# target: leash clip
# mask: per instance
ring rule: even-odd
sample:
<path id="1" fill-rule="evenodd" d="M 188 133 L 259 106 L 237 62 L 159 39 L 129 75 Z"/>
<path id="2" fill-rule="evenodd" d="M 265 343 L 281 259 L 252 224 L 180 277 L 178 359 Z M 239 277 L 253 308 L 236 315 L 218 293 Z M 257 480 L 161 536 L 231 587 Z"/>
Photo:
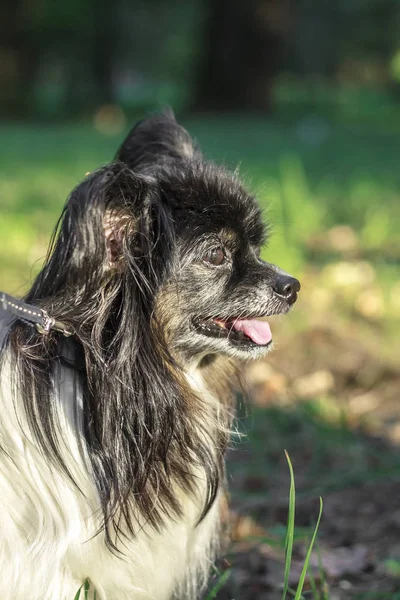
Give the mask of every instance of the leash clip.
<path id="1" fill-rule="evenodd" d="M 42 309 L 43 321 L 43 323 L 36 323 L 36 328 L 39 333 L 43 335 L 47 335 L 50 333 L 50 329 L 53 327 L 54 323 L 54 319 L 50 317 L 46 311 Z"/>
<path id="2" fill-rule="evenodd" d="M 65 337 L 69 337 L 73 335 L 73 332 L 67 329 L 67 327 L 62 323 L 49 316 L 47 312 L 42 308 L 43 320 L 43 324 L 36 323 L 36 328 L 39 333 L 43 335 L 48 335 L 51 329 L 63 334 Z"/>

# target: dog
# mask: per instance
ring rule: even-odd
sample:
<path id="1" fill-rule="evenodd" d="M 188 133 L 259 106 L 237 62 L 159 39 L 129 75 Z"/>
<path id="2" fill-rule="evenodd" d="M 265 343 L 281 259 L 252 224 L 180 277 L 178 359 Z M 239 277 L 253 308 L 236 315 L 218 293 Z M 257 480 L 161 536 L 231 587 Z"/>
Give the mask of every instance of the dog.
<path id="1" fill-rule="evenodd" d="M 34 329 L 21 320 L 12 323 L 1 354 L 0 425 L 0 596 L 2 600 L 72 600 L 84 581 L 89 581 L 99 600 L 195 600 L 205 588 L 210 569 L 219 551 L 225 487 L 224 456 L 230 438 L 238 378 L 237 361 L 262 357 L 272 348 L 272 334 L 265 317 L 288 312 L 301 289 L 298 280 L 259 257 L 267 233 L 256 199 L 246 191 L 236 175 L 205 160 L 187 132 L 176 121 L 171 111 L 143 120 L 132 129 L 112 162 L 87 176 L 70 195 L 52 239 L 46 261 L 25 299 L 25 313 L 50 315 L 49 327 Z"/>

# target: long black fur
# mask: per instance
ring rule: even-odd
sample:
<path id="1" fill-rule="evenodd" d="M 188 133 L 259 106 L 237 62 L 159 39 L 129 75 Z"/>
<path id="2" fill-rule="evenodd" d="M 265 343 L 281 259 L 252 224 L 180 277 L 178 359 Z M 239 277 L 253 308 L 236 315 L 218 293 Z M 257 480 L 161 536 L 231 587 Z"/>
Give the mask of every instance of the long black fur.
<path id="1" fill-rule="evenodd" d="M 156 528 L 161 526 L 165 514 L 179 515 L 180 509 L 172 483 L 177 481 L 184 490 L 193 491 L 196 483 L 187 465 L 197 465 L 205 470 L 209 487 L 203 510 L 203 517 L 213 503 L 219 483 L 222 464 L 213 456 L 211 440 L 202 423 L 202 404 L 193 402 L 176 361 L 171 355 L 163 335 L 163 330 L 153 314 L 158 291 L 168 277 L 173 258 L 175 235 L 171 214 L 155 179 L 136 174 L 119 161 L 92 174 L 74 190 L 65 207 L 53 239 L 46 263 L 26 297 L 26 301 L 40 306 L 72 328 L 84 350 L 85 372 L 83 379 L 85 387 L 84 420 L 86 449 L 101 502 L 108 544 L 115 549 L 115 533 L 122 533 L 121 518 L 129 533 L 134 534 L 138 525 L 133 518 L 136 513 Z M 13 335 L 12 344 L 17 362 L 15 383 L 22 394 L 30 425 L 44 452 L 60 463 L 54 418 L 56 411 L 51 409 L 56 400 L 52 391 L 52 364 L 59 356 L 57 335 L 46 338 L 19 326 Z M 122 210 L 134 223 L 134 236 L 124 235 L 121 244 L 121 258 L 125 266 L 123 271 L 109 269 L 103 222 L 105 213 Z"/>

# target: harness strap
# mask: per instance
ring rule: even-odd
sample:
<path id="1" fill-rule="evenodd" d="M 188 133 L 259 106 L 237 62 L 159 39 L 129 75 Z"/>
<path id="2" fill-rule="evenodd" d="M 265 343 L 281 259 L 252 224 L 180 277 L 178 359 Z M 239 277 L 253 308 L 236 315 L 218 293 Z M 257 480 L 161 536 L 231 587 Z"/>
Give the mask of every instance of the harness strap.
<path id="1" fill-rule="evenodd" d="M 83 431 L 83 410 L 85 363 L 83 349 L 74 337 L 70 337 L 74 333 L 63 324 L 50 317 L 43 309 L 28 304 L 5 293 L 0 292 L 0 355 L 6 347 L 10 332 L 17 321 L 21 321 L 29 326 L 34 327 L 42 334 L 48 334 L 51 329 L 64 334 L 58 341 L 58 354 L 52 363 L 52 379 L 55 395 L 67 420 L 74 430 Z"/>
<path id="2" fill-rule="evenodd" d="M 26 303 L 18 299 L 3 292 L 0 292 L 0 307 L 9 315 L 22 321 L 27 324 L 36 328 L 39 333 L 46 335 L 52 330 L 62 333 L 66 337 L 73 335 L 73 331 L 69 330 L 67 326 L 51 317 L 45 310 Z"/>

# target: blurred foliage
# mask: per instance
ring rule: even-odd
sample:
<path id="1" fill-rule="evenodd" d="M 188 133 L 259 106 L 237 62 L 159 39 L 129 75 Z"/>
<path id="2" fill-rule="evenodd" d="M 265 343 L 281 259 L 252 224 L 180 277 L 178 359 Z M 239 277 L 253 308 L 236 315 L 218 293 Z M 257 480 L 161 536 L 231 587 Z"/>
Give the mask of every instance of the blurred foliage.
<path id="1" fill-rule="evenodd" d="M 400 173 L 398 169 L 399 141 L 398 135 L 365 128 L 332 127 L 328 121 L 314 118 L 300 120 L 294 124 L 281 123 L 255 118 L 191 118 L 187 125 L 208 156 L 234 167 L 240 162 L 241 173 L 258 196 L 275 231 L 264 254 L 271 260 L 294 272 L 302 271 L 307 261 L 328 262 L 336 252 L 334 245 L 324 247 L 327 237 L 322 233 L 339 224 L 351 225 L 355 238 L 348 250 L 350 258 L 364 257 L 380 266 L 381 273 L 395 265 L 400 255 L 397 225 L 400 219 Z M 1 285 L 11 291 L 27 285 L 32 263 L 44 256 L 50 233 L 68 193 L 86 173 L 111 159 L 121 138 L 121 134 L 106 135 L 87 126 L 41 128 L 22 126 L 2 126 L 0 133 L 3 143 L 0 149 L 0 162 L 3 174 L 0 180 L 1 211 L 0 234 L 8 242 L 1 252 Z"/>
<path id="2" fill-rule="evenodd" d="M 363 118 L 377 111 L 388 123 L 399 98 L 399 47 L 400 6 L 397 0 L 340 0 L 333 2 L 310 0 L 144 0 L 127 1 L 61 0 L 7 0 L 0 6 L 0 116 L 5 117 L 22 117 L 51 119 L 90 114 L 104 104 L 117 104 L 131 116 L 169 102 L 179 109 L 205 106 L 221 110 L 271 107 L 282 104 L 303 110 L 304 104 L 322 108 L 327 113 L 359 113 Z M 212 85 L 220 87 L 219 97 L 213 98 L 213 88 L 207 85 L 207 72 Z M 247 96 L 243 91 L 254 87 Z M 224 88 L 229 88 L 229 94 L 223 95 Z"/>

